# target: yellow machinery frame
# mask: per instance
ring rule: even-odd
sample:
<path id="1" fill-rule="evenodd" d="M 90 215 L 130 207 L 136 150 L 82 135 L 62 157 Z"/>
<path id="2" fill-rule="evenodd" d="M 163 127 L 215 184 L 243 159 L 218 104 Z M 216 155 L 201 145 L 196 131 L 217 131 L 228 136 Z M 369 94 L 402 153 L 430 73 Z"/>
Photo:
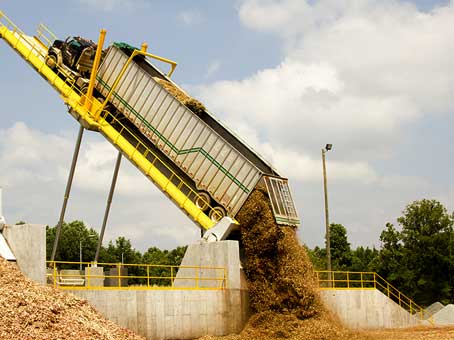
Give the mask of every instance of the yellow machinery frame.
<path id="1" fill-rule="evenodd" d="M 157 154 L 142 144 L 136 136 L 137 144 L 133 145 L 120 134 L 126 127 L 122 126 L 120 132 L 106 121 L 106 117 L 113 118 L 112 114 L 104 110 L 106 102 L 102 103 L 93 98 L 86 97 L 72 84 L 64 80 L 59 76 L 60 70 L 54 71 L 46 65 L 45 58 L 47 54 L 46 45 L 43 40 L 49 44 L 55 39 L 55 35 L 51 34 L 51 39 L 43 38 L 48 28 L 40 24 L 38 31 L 38 39 L 26 35 L 0 10 L 0 35 L 10 46 L 16 52 L 40 74 L 51 86 L 55 88 L 71 111 L 77 115 L 79 121 L 83 126 L 100 132 L 165 193 L 175 203 L 194 221 L 203 228 L 207 230 L 213 227 L 215 223 L 208 214 L 197 207 L 193 200 L 200 196 L 159 158 Z M 171 68 L 170 75 L 176 67 L 176 63 L 167 59 L 136 49 L 135 54 L 142 54 L 170 64 Z M 171 176 L 167 177 L 154 165 L 157 161 L 169 169 Z M 156 159 L 151 163 L 146 156 L 151 152 Z M 143 151 L 143 152 L 138 151 L 139 145 Z M 184 188 L 188 194 L 182 193 Z M 214 209 L 210 206 L 208 211 Z"/>

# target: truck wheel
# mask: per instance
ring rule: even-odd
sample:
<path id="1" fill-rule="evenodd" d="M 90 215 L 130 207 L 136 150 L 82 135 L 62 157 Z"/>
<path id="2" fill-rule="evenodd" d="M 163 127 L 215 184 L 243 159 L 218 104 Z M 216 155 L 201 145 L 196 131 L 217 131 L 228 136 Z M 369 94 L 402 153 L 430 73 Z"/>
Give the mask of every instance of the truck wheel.
<path id="1" fill-rule="evenodd" d="M 219 222 L 222 218 L 226 216 L 226 212 L 225 209 L 219 206 L 217 206 L 210 210 L 209 215 L 210 219 L 214 222 Z"/>
<path id="2" fill-rule="evenodd" d="M 85 84 L 81 86 L 80 91 L 82 94 L 86 95 L 88 91 L 89 84 L 87 83 L 83 83 Z"/>
<path id="3" fill-rule="evenodd" d="M 57 66 L 57 57 L 55 55 L 51 54 L 49 55 L 47 55 L 45 61 L 46 65 L 53 70 L 55 70 Z"/>
<path id="4" fill-rule="evenodd" d="M 205 211 L 209 206 L 211 202 L 211 198 L 208 193 L 204 192 L 199 192 L 197 197 L 195 201 L 195 205 L 200 209 L 203 211 Z"/>

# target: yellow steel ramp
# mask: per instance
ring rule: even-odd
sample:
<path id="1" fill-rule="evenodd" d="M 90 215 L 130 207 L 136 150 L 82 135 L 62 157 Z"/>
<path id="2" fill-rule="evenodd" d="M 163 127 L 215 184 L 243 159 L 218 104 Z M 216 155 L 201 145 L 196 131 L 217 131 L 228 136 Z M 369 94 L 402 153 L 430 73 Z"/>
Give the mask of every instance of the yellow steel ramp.
<path id="1" fill-rule="evenodd" d="M 70 113 L 87 129 L 98 131 L 125 156 L 181 209 L 185 213 L 195 222 L 204 229 L 211 229 L 215 223 L 208 216 L 208 212 L 200 210 L 194 202 L 199 197 L 197 192 L 171 169 L 167 164 L 136 135 L 120 122 L 109 112 L 105 110 L 100 114 L 96 115 L 102 104 L 94 98 L 87 103 L 85 97 L 75 86 L 71 80 L 64 80 L 58 69 L 54 71 L 46 65 L 45 60 L 47 53 L 47 47 L 53 40 L 55 36 L 51 39 L 43 38 L 43 30 L 38 30 L 39 38 L 27 35 L 18 28 L 4 13 L 0 11 L 0 38 L 4 39 L 10 47 L 53 87 L 61 96 L 68 108 Z"/>

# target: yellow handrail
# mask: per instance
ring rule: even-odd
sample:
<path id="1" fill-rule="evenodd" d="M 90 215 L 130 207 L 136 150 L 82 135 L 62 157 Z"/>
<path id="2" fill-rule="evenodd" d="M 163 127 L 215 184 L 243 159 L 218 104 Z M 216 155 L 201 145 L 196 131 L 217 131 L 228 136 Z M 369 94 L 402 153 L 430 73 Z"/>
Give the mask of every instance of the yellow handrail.
<path id="1" fill-rule="evenodd" d="M 171 66 L 171 70 L 168 74 L 169 78 L 171 76 L 177 64 L 176 62 L 167 59 L 159 56 L 154 55 L 142 50 L 135 49 L 131 54 L 119 73 L 114 82 L 104 101 L 101 106 L 95 114 L 95 119 L 97 119 L 106 106 L 112 95 L 116 89 L 120 81 L 123 77 L 128 67 L 131 63 L 133 61 L 134 57 L 138 55 L 142 55 L 150 57 L 170 64 Z"/>
<path id="2" fill-rule="evenodd" d="M 67 290 L 110 290 L 114 289 L 129 290 L 154 290 L 158 289 L 171 290 L 192 290 L 196 289 L 205 290 L 222 290 L 227 288 L 227 271 L 225 267 L 209 266 L 187 266 L 165 265 L 118 263 L 104 263 L 82 262 L 60 261 L 47 261 L 47 283 L 57 288 Z M 183 274 L 178 275 L 178 271 L 184 271 Z M 175 282 L 180 283 L 175 286 Z"/>

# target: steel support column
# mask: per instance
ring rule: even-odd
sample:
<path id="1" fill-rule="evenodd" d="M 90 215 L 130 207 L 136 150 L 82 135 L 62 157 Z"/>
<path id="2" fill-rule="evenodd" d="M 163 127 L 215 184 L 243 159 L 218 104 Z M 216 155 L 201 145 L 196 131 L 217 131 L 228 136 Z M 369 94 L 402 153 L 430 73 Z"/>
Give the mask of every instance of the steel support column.
<path id="1" fill-rule="evenodd" d="M 51 261 L 54 261 L 58 245 L 62 227 L 64 220 L 67 204 L 71 190 L 73 180 L 76 166 L 80 149 L 82 139 L 84 131 L 84 128 L 81 124 L 79 131 L 74 151 L 73 156 L 70 172 L 69 174 L 65 192 L 64 199 L 57 228 L 51 257 Z"/>
<path id="2" fill-rule="evenodd" d="M 98 262 L 100 250 L 102 243 L 107 222 L 109 214 L 113 196 L 115 189 L 122 157 L 122 156 L 121 152 L 118 152 L 115 168 L 113 176 L 109 194 L 108 198 L 105 212 L 102 226 L 99 239 L 98 241 L 97 248 L 94 261 Z"/>

